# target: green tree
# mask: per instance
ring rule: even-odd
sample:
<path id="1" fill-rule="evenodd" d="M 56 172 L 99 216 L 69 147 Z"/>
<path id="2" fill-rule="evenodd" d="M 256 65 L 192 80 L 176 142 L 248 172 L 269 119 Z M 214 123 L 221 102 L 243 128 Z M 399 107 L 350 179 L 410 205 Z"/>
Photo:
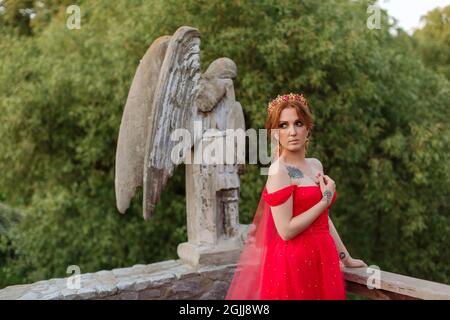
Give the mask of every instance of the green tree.
<path id="1" fill-rule="evenodd" d="M 81 5 L 84 1 L 80 0 L 75 2 L 71 0 L 0 0 L 0 26 L 4 29 L 6 28 L 8 33 L 15 33 L 24 36 L 30 36 L 41 31 L 49 24 L 53 17 L 59 15 L 60 11 L 64 11 L 71 4 Z"/>
<path id="2" fill-rule="evenodd" d="M 425 24 L 424 26 L 414 32 L 413 37 L 426 65 L 441 73 L 449 79 L 450 79 L 450 5 L 443 8 L 437 8 L 427 13 L 422 19 Z"/>
<path id="3" fill-rule="evenodd" d="M 31 35 L 32 32 L 30 24 L 31 20 L 31 16 L 33 12 L 33 0 L 13 0 L 15 1 L 7 0 L 0 2 L 0 7 L 2 8 L 0 18 L 0 25 L 3 27 L 8 27 L 18 33 L 22 35 Z"/>

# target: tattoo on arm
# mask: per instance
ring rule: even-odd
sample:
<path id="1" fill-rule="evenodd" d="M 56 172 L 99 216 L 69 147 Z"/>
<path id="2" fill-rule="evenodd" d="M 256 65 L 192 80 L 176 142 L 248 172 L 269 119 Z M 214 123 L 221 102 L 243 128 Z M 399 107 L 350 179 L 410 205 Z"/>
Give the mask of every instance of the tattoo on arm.
<path id="1" fill-rule="evenodd" d="M 304 176 L 303 172 L 299 169 L 295 167 L 290 166 L 286 166 L 286 167 L 288 171 L 288 175 L 292 178 L 303 178 Z"/>
<path id="2" fill-rule="evenodd" d="M 346 255 L 344 252 L 340 252 L 340 256 L 339 254 L 341 260 L 345 259 Z"/>
<path id="3" fill-rule="evenodd" d="M 322 201 L 326 201 L 327 204 L 331 204 L 330 203 L 332 199 L 332 192 L 328 190 L 326 190 L 323 194 L 323 196 L 321 200 Z"/>

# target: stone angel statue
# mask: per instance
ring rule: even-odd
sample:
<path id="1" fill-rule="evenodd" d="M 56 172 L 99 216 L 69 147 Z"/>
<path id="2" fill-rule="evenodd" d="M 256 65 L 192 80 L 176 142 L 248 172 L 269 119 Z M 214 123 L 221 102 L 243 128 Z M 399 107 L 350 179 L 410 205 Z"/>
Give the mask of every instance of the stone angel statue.
<path id="1" fill-rule="evenodd" d="M 219 58 L 212 62 L 202 75 L 200 68 L 200 34 L 197 29 L 183 25 L 171 36 L 161 36 L 153 42 L 141 60 L 134 77 L 125 106 L 120 127 L 116 153 L 115 174 L 116 204 L 119 212 L 125 213 L 138 186 L 143 188 L 143 215 L 146 220 L 150 218 L 163 191 L 176 166 L 185 160 L 186 166 L 186 198 L 188 241 L 179 245 L 178 253 L 181 258 L 194 265 L 205 263 L 218 263 L 237 258 L 242 241 L 238 216 L 239 186 L 239 176 L 243 170 L 243 163 L 222 164 L 186 163 L 186 159 L 196 159 L 199 155 L 195 147 L 200 144 L 204 146 L 221 139 L 226 135 L 227 129 L 246 130 L 241 104 L 235 100 L 233 80 L 237 75 L 237 67 L 230 58 Z M 184 141 L 184 148 L 178 149 L 180 143 L 173 139 L 174 130 L 181 130 L 191 138 Z M 174 154 L 178 157 L 178 161 L 174 161 Z M 211 135 L 208 129 L 215 129 Z"/>

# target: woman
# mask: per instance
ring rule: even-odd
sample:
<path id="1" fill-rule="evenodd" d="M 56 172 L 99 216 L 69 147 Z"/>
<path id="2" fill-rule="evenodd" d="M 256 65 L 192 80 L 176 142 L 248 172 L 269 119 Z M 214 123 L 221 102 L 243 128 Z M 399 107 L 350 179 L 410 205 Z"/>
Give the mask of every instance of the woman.
<path id="1" fill-rule="evenodd" d="M 267 300 L 272 299 L 345 299 L 345 283 L 341 269 L 342 265 L 349 267 L 368 267 L 362 260 L 352 258 L 345 247 L 328 216 L 328 211 L 336 199 L 335 182 L 329 176 L 324 174 L 321 162 L 314 158 L 305 158 L 308 143 L 313 125 L 313 121 L 307 100 L 302 95 L 292 94 L 280 96 L 268 104 L 268 115 L 266 126 L 271 136 L 277 143 L 275 158 L 269 169 L 269 175 L 265 186 L 245 245 L 225 299 Z"/>

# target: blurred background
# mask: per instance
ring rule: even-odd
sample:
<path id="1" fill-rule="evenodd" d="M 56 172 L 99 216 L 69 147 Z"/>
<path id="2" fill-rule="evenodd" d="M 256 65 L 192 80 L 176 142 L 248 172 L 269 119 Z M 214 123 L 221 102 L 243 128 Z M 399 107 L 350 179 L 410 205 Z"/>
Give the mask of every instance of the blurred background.
<path id="1" fill-rule="evenodd" d="M 450 284 L 449 139 L 450 1 L 420 1 L 312 0 L 297 1 L 277 0 L 172 0 L 64 1 L 0 0 L 0 287 L 65 276 L 68 265 L 78 265 L 83 273 L 177 258 L 176 246 L 187 240 L 186 229 L 184 167 L 179 166 L 164 192 L 153 217 L 146 223 L 142 217 L 142 188 L 138 192 L 126 214 L 121 216 L 115 207 L 114 166 L 118 131 L 129 88 L 140 60 L 151 43 L 159 36 L 173 34 L 179 26 L 187 25 L 198 28 L 201 34 L 202 72 L 215 58 L 228 57 L 237 64 L 236 98 L 243 106 L 247 128 L 263 128 L 267 103 L 279 94 L 300 91 L 309 99 L 315 122 L 307 156 L 321 159 L 326 173 L 336 181 L 339 198 L 330 211 L 331 217 L 352 256 L 384 270 L 424 279 Z M 259 166 L 251 164 L 241 177 L 240 223 L 250 223 L 267 177 L 259 174 Z M 77 4 L 81 11 L 81 29 L 68 29 L 66 7 Z"/>

